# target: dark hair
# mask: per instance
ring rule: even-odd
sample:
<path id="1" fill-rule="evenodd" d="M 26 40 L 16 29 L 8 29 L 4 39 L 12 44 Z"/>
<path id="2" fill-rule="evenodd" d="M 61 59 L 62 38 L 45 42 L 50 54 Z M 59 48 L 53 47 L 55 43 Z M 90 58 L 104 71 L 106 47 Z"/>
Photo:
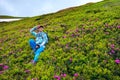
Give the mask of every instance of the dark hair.
<path id="1" fill-rule="evenodd" d="M 42 28 L 44 27 L 39 25 L 38 24 L 37 29 Z"/>

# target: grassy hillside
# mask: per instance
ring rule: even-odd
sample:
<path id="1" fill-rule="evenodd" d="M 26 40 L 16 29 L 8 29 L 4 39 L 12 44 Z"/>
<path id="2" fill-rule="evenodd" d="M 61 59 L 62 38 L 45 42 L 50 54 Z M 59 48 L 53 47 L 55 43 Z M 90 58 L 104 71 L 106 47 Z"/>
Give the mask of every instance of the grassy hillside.
<path id="1" fill-rule="evenodd" d="M 4 15 L 0 15 L 0 19 L 4 19 L 8 18 L 6 19 L 11 18 L 23 18 L 25 17 L 20 17 L 10 16 Z"/>
<path id="2" fill-rule="evenodd" d="M 101 2 L 95 3 L 90 3 L 82 6 L 66 9 L 58 12 L 45 15 L 28 18 L 16 22 L 12 22 L 7 24 L 0 24 L 0 62 L 3 67 L 0 66 L 0 80 L 55 80 L 68 80 L 120 80 L 120 67 L 119 60 L 116 59 L 120 59 L 120 0 L 106 0 Z M 32 50 L 30 49 L 29 44 L 28 42 L 30 38 L 34 38 L 29 32 L 30 28 L 38 24 L 46 26 L 45 27 L 45 32 L 48 33 L 49 38 L 49 42 L 46 47 L 45 51 L 40 55 L 38 63 L 35 65 L 33 65 L 29 62 L 33 59 L 34 55 L 30 54 Z"/>

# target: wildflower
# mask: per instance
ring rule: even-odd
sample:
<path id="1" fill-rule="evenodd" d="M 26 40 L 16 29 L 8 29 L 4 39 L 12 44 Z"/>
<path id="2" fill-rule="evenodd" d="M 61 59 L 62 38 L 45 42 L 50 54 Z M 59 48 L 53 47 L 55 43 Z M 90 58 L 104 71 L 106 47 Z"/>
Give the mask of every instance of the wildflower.
<path id="1" fill-rule="evenodd" d="M 115 62 L 115 63 L 120 64 L 120 59 L 116 59 Z"/>
<path id="2" fill-rule="evenodd" d="M 66 38 L 66 36 L 63 36 L 63 38 Z"/>
<path id="3" fill-rule="evenodd" d="M 82 30 L 82 31 L 86 29 L 84 27 L 80 29 Z"/>
<path id="4" fill-rule="evenodd" d="M 0 66 L 3 66 L 3 63 L 1 63 Z"/>
<path id="5" fill-rule="evenodd" d="M 9 68 L 8 66 L 4 65 L 3 68 L 5 70 Z"/>
<path id="6" fill-rule="evenodd" d="M 54 78 L 57 78 L 55 79 L 60 80 L 60 76 L 55 75 Z"/>
<path id="7" fill-rule="evenodd" d="M 71 61 L 69 62 L 72 62 L 72 58 L 68 59 Z"/>
<path id="8" fill-rule="evenodd" d="M 37 63 L 33 60 L 31 60 L 31 63 L 34 65 Z"/>
<path id="9" fill-rule="evenodd" d="M 80 34 L 76 34 L 75 36 L 80 36 Z"/>
<path id="10" fill-rule="evenodd" d="M 69 34 L 69 32 L 66 32 L 66 34 Z"/>
<path id="11" fill-rule="evenodd" d="M 109 46 L 113 49 L 116 47 L 114 46 L 116 45 L 112 44 Z"/>
<path id="12" fill-rule="evenodd" d="M 68 46 L 70 45 L 66 44 L 66 48 L 68 48 Z"/>
<path id="13" fill-rule="evenodd" d="M 110 32 L 106 32 L 104 33 L 108 35 L 109 33 Z"/>
<path id="14" fill-rule="evenodd" d="M 0 71 L 0 74 L 4 73 L 2 72 L 4 71 Z"/>
<path id="15" fill-rule="evenodd" d="M 63 77 L 66 77 L 66 74 L 63 74 Z"/>
<path id="16" fill-rule="evenodd" d="M 57 74 L 56 76 L 55 74 L 54 78 L 58 78 Z"/>
<path id="17" fill-rule="evenodd" d="M 120 50 L 119 48 L 116 48 L 116 50 Z"/>
<path id="18" fill-rule="evenodd" d="M 111 53 L 115 53 L 115 51 L 113 50 L 111 50 Z"/>
<path id="19" fill-rule="evenodd" d="M 25 71 L 26 73 L 30 73 L 30 70 L 26 69 Z"/>
<path id="20" fill-rule="evenodd" d="M 113 53 L 109 52 L 110 55 Z"/>
<path id="21" fill-rule="evenodd" d="M 60 80 L 60 78 L 59 76 L 57 80 Z"/>
<path id="22" fill-rule="evenodd" d="M 66 74 L 65 73 L 60 75 L 63 77 L 66 77 Z"/>
<path id="23" fill-rule="evenodd" d="M 74 37 L 76 35 L 73 34 L 70 36 Z"/>
<path id="24" fill-rule="evenodd" d="M 93 31 L 96 31 L 98 29 L 94 28 Z"/>
<path id="25" fill-rule="evenodd" d="M 120 25 L 116 28 L 119 28 L 120 30 Z"/>
<path id="26" fill-rule="evenodd" d="M 75 31 L 75 32 L 79 32 L 79 31 L 78 27 Z"/>
<path id="27" fill-rule="evenodd" d="M 106 22 L 105 26 L 108 27 L 109 26 Z"/>
<path id="28" fill-rule="evenodd" d="M 78 73 L 76 73 L 75 72 L 74 77 L 78 77 Z"/>

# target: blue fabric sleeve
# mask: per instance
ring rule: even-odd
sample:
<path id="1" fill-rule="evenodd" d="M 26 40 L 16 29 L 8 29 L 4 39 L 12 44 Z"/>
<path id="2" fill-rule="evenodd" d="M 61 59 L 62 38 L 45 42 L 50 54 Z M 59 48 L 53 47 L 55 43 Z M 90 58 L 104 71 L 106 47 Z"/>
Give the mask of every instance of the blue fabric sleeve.
<path id="1" fill-rule="evenodd" d="M 44 46 L 47 42 L 48 40 L 48 38 L 45 32 L 43 35 L 43 41 L 40 45 L 40 46 Z"/>
<path id="2" fill-rule="evenodd" d="M 31 30 L 30 28 L 30 33 L 34 36 L 36 37 L 37 33 L 35 31 L 37 28 L 37 26 L 33 27 Z"/>

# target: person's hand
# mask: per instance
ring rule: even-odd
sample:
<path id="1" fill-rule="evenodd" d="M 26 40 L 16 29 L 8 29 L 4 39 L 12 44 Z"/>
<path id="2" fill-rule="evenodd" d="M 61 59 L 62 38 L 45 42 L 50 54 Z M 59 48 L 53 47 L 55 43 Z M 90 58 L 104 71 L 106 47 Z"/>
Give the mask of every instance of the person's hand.
<path id="1" fill-rule="evenodd" d="M 38 46 L 37 44 L 36 48 L 40 47 Z"/>
<path id="2" fill-rule="evenodd" d="M 39 45 L 36 45 L 36 49 L 39 48 Z"/>
<path id="3" fill-rule="evenodd" d="M 37 27 L 37 29 L 40 28 L 40 25 L 37 25 L 36 29 Z"/>

